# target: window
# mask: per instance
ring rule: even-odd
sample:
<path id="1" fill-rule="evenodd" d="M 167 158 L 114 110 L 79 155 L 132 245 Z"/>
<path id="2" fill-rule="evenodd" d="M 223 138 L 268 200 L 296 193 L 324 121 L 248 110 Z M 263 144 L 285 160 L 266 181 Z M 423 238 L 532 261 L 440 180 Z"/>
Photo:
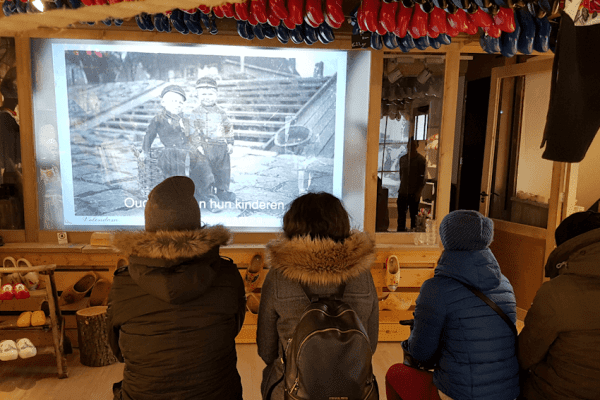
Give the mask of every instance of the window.
<path id="1" fill-rule="evenodd" d="M 407 153 L 407 144 L 409 136 L 410 122 L 402 116 L 397 120 L 391 119 L 387 116 L 381 119 L 380 126 L 379 153 L 378 160 L 378 175 L 382 180 L 383 187 L 387 188 L 389 198 L 397 198 L 398 191 L 400 183 L 399 168 L 399 161 L 400 157 Z"/>
<path id="2" fill-rule="evenodd" d="M 426 140 L 427 138 L 429 114 L 429 106 L 424 106 L 417 109 L 417 113 L 414 118 L 415 119 L 414 128 L 414 135 L 413 137 L 417 140 Z"/>

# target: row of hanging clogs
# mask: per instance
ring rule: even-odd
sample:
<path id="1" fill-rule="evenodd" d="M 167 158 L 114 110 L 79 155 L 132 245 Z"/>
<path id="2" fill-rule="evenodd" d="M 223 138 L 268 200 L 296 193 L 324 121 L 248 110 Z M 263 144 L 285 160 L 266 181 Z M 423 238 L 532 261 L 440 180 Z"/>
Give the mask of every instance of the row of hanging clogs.
<path id="1" fill-rule="evenodd" d="M 342 7 L 342 0 L 244 0 L 238 3 L 226 3 L 219 6 L 210 7 L 203 5 L 198 6 L 199 10 L 208 15 L 212 12 L 217 18 L 233 18 L 239 21 L 246 21 L 253 26 L 261 24 L 267 24 L 277 28 L 282 22 L 290 31 L 305 23 L 315 29 L 324 23 L 335 29 L 340 28 L 345 19 Z"/>
<path id="2" fill-rule="evenodd" d="M 509 58 L 517 53 L 530 54 L 533 50 L 544 52 L 551 48 L 550 41 L 551 25 L 546 16 L 558 12 L 559 0 L 541 0 L 524 2 L 524 0 L 419 0 L 363 0 L 351 16 L 354 35 L 364 31 L 372 32 L 371 47 L 378 50 L 385 47 L 407 52 L 414 48 L 424 50 L 430 47 L 436 49 L 451 43 L 451 38 L 462 32 L 475 36 L 481 27 L 480 45 L 487 53 L 500 53 Z M 218 33 L 216 18 L 233 18 L 238 21 L 237 30 L 240 36 L 249 40 L 277 37 L 284 44 L 289 42 L 313 44 L 319 41 L 325 44 L 332 42 L 335 38 L 333 31 L 341 26 L 344 20 L 341 0 L 247 0 L 240 3 L 228 3 L 213 7 L 202 5 L 190 10 L 176 9 L 152 15 L 143 13 L 134 17 L 141 30 L 171 32 L 173 27 L 182 34 L 202 34 L 206 28 L 212 35 Z M 114 4 L 123 0 L 53 0 L 56 8 Z M 35 12 L 29 0 L 4 0 L 3 11 L 7 16 L 17 12 Z M 121 25 L 123 20 L 109 18 L 102 21 L 105 25 Z"/>
<path id="3" fill-rule="evenodd" d="M 438 34 L 446 33 L 453 37 L 463 31 L 471 35 L 477 34 L 477 28 L 481 27 L 489 34 L 495 37 L 500 37 L 500 31 L 511 32 L 515 29 L 511 25 L 512 9 L 525 7 L 525 3 L 521 0 L 516 1 L 508 0 L 497 0 L 493 2 L 489 0 L 416 0 L 401 0 L 397 1 L 385 0 L 363 0 L 358 8 L 357 19 L 361 31 L 376 32 L 383 36 L 387 32 L 393 33 L 402 38 L 408 30 L 415 39 L 425 35 L 435 38 Z M 539 0 L 528 0 L 527 6 L 533 14 L 539 18 L 557 13 L 559 5 L 559 0 Z"/>
<path id="4" fill-rule="evenodd" d="M 557 26 L 553 27 L 553 24 L 544 16 L 540 18 L 535 15 L 527 8 L 515 9 L 515 30 L 512 32 L 503 32 L 500 37 L 494 37 L 484 32 L 480 38 L 480 44 L 483 50 L 491 54 L 500 53 L 506 57 L 513 57 L 519 52 L 526 55 L 532 54 L 533 50 L 540 52 L 555 51 L 554 44 L 555 42 L 551 40 L 551 36 L 557 33 Z"/>
<path id="5" fill-rule="evenodd" d="M 405 29 L 401 33 L 396 30 L 382 34 L 376 31 L 370 33 L 370 45 L 372 49 L 381 50 L 384 46 L 389 49 L 394 49 L 398 48 L 403 52 L 408 52 L 413 49 L 425 50 L 430 47 L 438 50 L 443 45 L 449 45 L 451 42 L 451 36 L 445 33 L 430 35 L 426 34 L 422 36 L 415 34 L 416 38 L 409 32 Z M 350 14 L 350 23 L 353 27 L 353 35 L 358 35 L 363 31 L 358 22 L 358 15 L 359 7 Z"/>
<path id="6" fill-rule="evenodd" d="M 19 357 L 24 359 L 33 357 L 37 354 L 37 350 L 31 341 L 27 338 L 21 338 L 16 341 L 10 340 L 5 340 L 0 343 L 0 361 L 8 361 L 15 360 Z"/>
<path id="7" fill-rule="evenodd" d="M 317 42 L 327 44 L 332 42 L 335 38 L 333 30 L 330 26 L 324 23 L 317 28 L 314 28 L 305 22 L 292 29 L 287 28 L 283 22 L 278 26 L 274 28 L 267 24 L 261 24 L 253 26 L 246 21 L 238 21 L 237 25 L 238 34 L 243 38 L 251 40 L 255 37 L 261 40 L 267 38 L 271 39 L 276 37 L 281 43 L 286 44 L 291 40 L 294 44 L 304 43 L 311 45 Z"/>
<path id="8" fill-rule="evenodd" d="M 2 7 L 5 16 L 10 16 L 14 14 L 29 13 L 37 13 L 41 12 L 34 3 L 34 0 L 4 0 Z M 80 0 L 58 0 L 54 0 L 53 3 L 44 2 L 44 10 L 50 9 L 51 4 L 53 4 L 52 9 L 59 9 L 63 8 L 76 9 L 83 5 Z"/>
<path id="9" fill-rule="evenodd" d="M 205 29 L 212 34 L 217 34 L 218 30 L 216 24 L 215 16 L 212 14 L 207 14 L 197 9 L 186 11 L 175 9 L 164 13 L 152 14 L 142 13 L 134 17 L 139 28 L 143 30 L 151 31 L 155 30 L 159 32 L 171 32 L 173 27 L 179 32 L 183 34 L 194 34 L 201 35 Z"/>
<path id="10" fill-rule="evenodd" d="M 391 33 L 386 33 L 383 37 L 376 33 L 371 33 L 371 47 L 377 50 L 381 50 L 384 44 L 389 49 L 399 48 L 403 52 L 408 52 L 413 49 L 416 48 L 420 50 L 425 50 L 430 47 L 438 50 L 443 45 L 447 45 L 451 44 L 451 37 L 446 34 L 442 34 L 435 38 L 427 36 L 420 37 L 419 39 L 413 39 L 411 35 L 407 34 L 402 39 Z"/>
<path id="11" fill-rule="evenodd" d="M 454 37 L 462 32 L 472 35 L 476 35 L 481 27 L 486 33 L 494 37 L 500 37 L 501 32 L 513 32 L 515 28 L 513 9 L 505 7 L 500 7 L 492 14 L 488 14 L 474 3 L 470 9 L 464 10 L 450 2 L 445 9 L 436 6 L 429 2 L 422 4 L 415 4 L 410 0 L 389 3 L 383 2 L 378 12 L 368 12 L 368 5 L 380 0 L 364 0 L 356 11 L 357 28 L 361 31 L 369 31 L 383 36 L 387 33 L 392 33 L 400 39 L 409 34 L 414 40 L 426 36 L 434 39 L 443 34 Z"/>
<path id="12" fill-rule="evenodd" d="M 8 17 L 14 14 L 25 13 L 37 13 L 42 12 L 33 5 L 33 0 L 4 0 L 2 7 L 4 15 Z M 51 9 L 64 9 L 62 8 L 76 9 L 84 5 L 80 0 L 58 0 L 53 0 L 54 7 Z M 120 26 L 124 23 L 122 19 L 108 18 L 107 19 L 100 21 L 108 26 L 113 24 L 116 26 Z M 81 22 L 90 25 L 95 25 L 95 22 Z M 45 3 L 47 8 L 50 3 Z"/>

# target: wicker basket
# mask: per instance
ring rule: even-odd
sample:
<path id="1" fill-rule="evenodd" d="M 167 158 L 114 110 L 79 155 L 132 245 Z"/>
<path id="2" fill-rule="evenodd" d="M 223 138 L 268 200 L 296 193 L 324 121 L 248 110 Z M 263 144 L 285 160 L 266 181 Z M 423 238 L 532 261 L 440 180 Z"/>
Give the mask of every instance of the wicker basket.
<path id="1" fill-rule="evenodd" d="M 148 156 L 143 161 L 139 157 L 139 152 L 135 151 L 138 168 L 138 182 L 141 193 L 144 197 L 148 196 L 151 190 L 157 185 L 164 180 L 164 176 L 158 165 L 158 157 L 161 151 L 160 149 L 150 149 Z"/>

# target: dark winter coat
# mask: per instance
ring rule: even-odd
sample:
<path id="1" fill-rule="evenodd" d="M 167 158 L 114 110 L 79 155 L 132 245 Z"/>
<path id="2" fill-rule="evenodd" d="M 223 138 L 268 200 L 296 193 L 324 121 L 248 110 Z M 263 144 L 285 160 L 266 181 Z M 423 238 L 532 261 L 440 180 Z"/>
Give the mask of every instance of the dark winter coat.
<path id="1" fill-rule="evenodd" d="M 542 144 L 545 148 L 542 158 L 556 161 L 574 163 L 583 160 L 600 127 L 600 114 L 597 107 L 600 102 L 600 75 L 597 70 L 600 63 L 600 25 L 582 26 L 577 26 L 567 13 L 562 11 L 552 74 L 549 105 Z"/>
<path id="2" fill-rule="evenodd" d="M 245 314 L 245 299 L 242 279 L 235 264 L 219 257 L 219 247 L 229 242 L 230 232 L 221 225 L 194 231 L 118 233 L 115 237 L 115 246 L 129 257 L 129 267 L 119 269 L 115 274 L 108 305 L 108 330 L 111 347 L 118 359 L 125 363 L 121 397 L 127 400 L 220 399 L 241 399 L 242 388 L 236 365 L 235 338 L 242 326 Z"/>
<path id="3" fill-rule="evenodd" d="M 261 290 L 261 299 L 258 318 L 257 341 L 259 355 L 267 365 L 263 372 L 261 391 L 264 397 L 270 388 L 284 374 L 280 360 L 284 345 L 291 336 L 304 310 L 310 303 L 301 286 L 301 282 L 306 284 L 316 293 L 324 295 L 333 294 L 342 282 L 346 282 L 343 300 L 356 311 L 367 332 L 373 353 L 376 349 L 378 340 L 379 319 L 378 298 L 370 270 L 375 256 L 374 242 L 367 234 L 356 232 L 342 243 L 337 243 L 332 240 L 312 240 L 308 237 L 289 240 L 272 241 L 267 246 L 267 256 L 271 269 L 266 277 Z M 283 384 L 279 383 L 275 388 L 271 400 L 283 400 Z"/>
<path id="4" fill-rule="evenodd" d="M 512 321 L 516 323 L 516 302 L 511 284 L 502 274 L 494 256 L 489 249 L 469 251 L 444 251 L 435 270 L 434 277 L 424 282 L 417 299 L 414 314 L 414 326 L 408 341 L 403 343 L 403 348 L 419 361 L 430 361 L 438 355 L 440 369 L 434 372 L 434 384 L 445 394 L 454 399 L 467 400 L 513 400 L 519 395 L 518 366 L 515 349 L 515 337 L 513 332 L 498 314 L 457 280 L 475 287 L 497 304 Z"/>
<path id="5" fill-rule="evenodd" d="M 12 171 L 12 165 L 15 165 L 21 162 L 20 129 L 12 110 L 2 109 L 0 112 L 0 134 L 2 139 L 0 141 L 0 167 Z"/>
<path id="6" fill-rule="evenodd" d="M 402 156 L 399 161 L 400 175 L 400 183 L 399 194 L 405 194 L 414 195 L 416 199 L 420 198 L 422 190 L 425 184 L 425 180 L 426 160 L 424 156 L 416 152 L 414 153 L 409 153 Z"/>
<path id="7" fill-rule="evenodd" d="M 521 367 L 531 371 L 522 391 L 527 400 L 600 399 L 600 229 L 595 229 L 564 242 L 552 252 L 547 262 L 546 270 L 559 267 L 558 276 L 543 284 L 537 293 L 525 319 L 525 325 L 519 336 L 519 360 Z"/>
<path id="8" fill-rule="evenodd" d="M 185 163 L 186 157 L 191 149 L 190 141 L 188 136 L 191 128 L 188 120 L 178 115 L 171 114 L 164 109 L 153 118 L 148 127 L 143 140 L 142 150 L 148 154 L 157 135 L 164 147 L 160 152 L 158 158 L 158 166 L 166 176 L 185 175 Z"/>

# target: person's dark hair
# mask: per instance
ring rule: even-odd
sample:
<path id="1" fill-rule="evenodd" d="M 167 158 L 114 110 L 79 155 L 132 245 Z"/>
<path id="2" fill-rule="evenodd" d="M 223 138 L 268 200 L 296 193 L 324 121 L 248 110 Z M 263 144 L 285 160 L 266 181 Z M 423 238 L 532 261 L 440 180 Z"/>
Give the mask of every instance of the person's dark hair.
<path id="1" fill-rule="evenodd" d="M 407 146 L 407 151 L 414 151 L 418 150 L 419 146 L 419 142 L 413 137 L 412 136 L 408 139 Z"/>
<path id="2" fill-rule="evenodd" d="M 571 215 L 561 222 L 555 231 L 555 237 L 556 245 L 559 246 L 565 242 L 575 237 L 596 229 L 600 229 L 600 213 L 589 211 L 582 212 L 578 212 Z"/>
<path id="3" fill-rule="evenodd" d="M 313 239 L 331 239 L 337 242 L 342 242 L 350 236 L 350 224 L 349 217 L 340 200 L 331 194 L 323 192 L 317 193 L 308 193 L 297 198 L 291 203 L 283 218 L 283 230 L 287 238 L 290 239 L 308 235 Z"/>

